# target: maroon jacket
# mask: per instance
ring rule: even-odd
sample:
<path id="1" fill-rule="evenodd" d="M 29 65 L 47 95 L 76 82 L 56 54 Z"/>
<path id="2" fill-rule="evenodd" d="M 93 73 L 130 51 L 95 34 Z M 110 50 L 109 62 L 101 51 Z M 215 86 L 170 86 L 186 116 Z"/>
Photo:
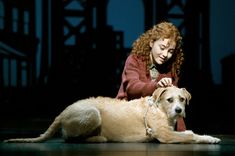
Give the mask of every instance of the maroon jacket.
<path id="1" fill-rule="evenodd" d="M 134 55 L 130 54 L 132 55 L 129 55 L 125 63 L 124 69 L 122 75 L 122 80 L 120 88 L 116 97 L 116 98 L 129 100 L 138 98 L 146 96 L 153 95 L 152 94 L 156 88 L 157 84 L 158 81 L 164 77 L 168 77 L 172 78 L 171 72 L 165 73 L 160 73 L 158 77 L 155 81 L 151 80 L 150 72 L 149 71 L 146 67 L 146 63 L 143 59 L 143 57 Z M 174 78 L 173 81 L 173 85 L 177 86 L 178 80 L 178 78 Z"/>

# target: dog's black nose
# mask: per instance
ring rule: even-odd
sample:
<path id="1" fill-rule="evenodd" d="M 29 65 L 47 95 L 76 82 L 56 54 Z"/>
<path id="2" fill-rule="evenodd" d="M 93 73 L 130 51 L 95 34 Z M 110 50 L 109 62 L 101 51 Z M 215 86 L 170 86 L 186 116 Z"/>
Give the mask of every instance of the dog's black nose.
<path id="1" fill-rule="evenodd" d="M 175 110 L 176 113 L 181 113 L 182 111 L 183 110 L 179 107 L 175 108 Z"/>

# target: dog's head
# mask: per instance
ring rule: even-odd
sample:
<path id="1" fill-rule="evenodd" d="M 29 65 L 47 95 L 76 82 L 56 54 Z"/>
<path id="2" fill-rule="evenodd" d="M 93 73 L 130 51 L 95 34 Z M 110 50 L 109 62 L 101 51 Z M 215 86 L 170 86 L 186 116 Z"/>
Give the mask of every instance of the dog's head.
<path id="1" fill-rule="evenodd" d="M 185 117 L 185 105 L 188 104 L 189 104 L 189 100 L 191 99 L 191 94 L 184 88 L 180 88 L 173 86 L 172 87 L 160 88 L 156 89 L 153 94 L 153 99 L 160 109 L 166 113 L 169 118 L 184 117 Z"/>

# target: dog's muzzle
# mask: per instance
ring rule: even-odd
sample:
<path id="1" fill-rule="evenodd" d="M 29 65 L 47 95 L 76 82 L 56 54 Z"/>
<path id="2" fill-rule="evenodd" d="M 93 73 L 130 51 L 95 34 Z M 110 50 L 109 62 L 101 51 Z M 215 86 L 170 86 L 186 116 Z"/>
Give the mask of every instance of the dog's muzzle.
<path id="1" fill-rule="evenodd" d="M 179 114 L 183 111 L 182 110 L 180 107 L 176 107 L 175 110 L 176 113 Z"/>

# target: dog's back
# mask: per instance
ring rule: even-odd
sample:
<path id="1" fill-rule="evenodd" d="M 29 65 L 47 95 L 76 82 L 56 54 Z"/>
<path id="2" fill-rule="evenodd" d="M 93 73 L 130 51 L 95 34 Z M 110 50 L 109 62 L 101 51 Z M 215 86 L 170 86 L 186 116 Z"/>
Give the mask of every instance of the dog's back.
<path id="1" fill-rule="evenodd" d="M 143 119 L 148 104 L 146 104 L 146 98 L 137 99 L 129 101 L 116 99 L 107 97 L 98 97 L 96 98 L 91 98 L 79 101 L 75 104 L 71 105 L 69 109 L 73 110 L 78 109 L 76 112 L 80 111 L 77 115 L 84 113 L 82 111 L 89 112 L 88 114 L 95 114 L 93 118 L 87 116 L 86 114 L 81 117 L 86 120 L 86 124 L 91 123 L 93 129 L 96 130 L 100 125 L 100 131 L 98 135 L 104 136 L 108 141 L 117 142 L 144 142 L 150 139 L 148 135 L 147 137 Z M 80 127 L 80 131 L 84 129 L 80 121 L 79 121 L 76 127 Z M 87 131 L 92 128 L 85 128 Z M 68 111 L 70 115 L 72 111 Z M 67 118 L 65 121 L 68 122 Z M 90 130 L 88 133 L 91 134 Z M 94 120 L 94 118 L 97 119 L 98 120 Z"/>

